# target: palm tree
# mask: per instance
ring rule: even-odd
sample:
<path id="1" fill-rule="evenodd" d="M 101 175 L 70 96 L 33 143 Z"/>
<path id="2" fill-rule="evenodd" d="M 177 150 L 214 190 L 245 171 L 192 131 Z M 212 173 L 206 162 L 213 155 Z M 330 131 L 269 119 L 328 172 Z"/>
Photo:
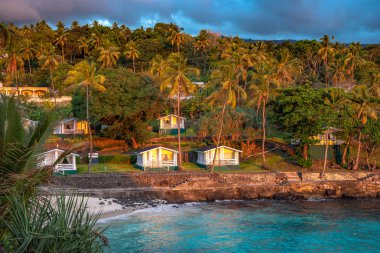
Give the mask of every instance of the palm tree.
<path id="1" fill-rule="evenodd" d="M 301 72 L 301 66 L 300 62 L 296 59 L 291 59 L 291 54 L 289 50 L 287 49 L 281 49 L 279 52 L 279 56 L 277 57 L 277 61 L 275 62 L 276 66 L 276 77 L 280 83 L 287 85 L 290 84 L 295 78 L 295 76 Z"/>
<path id="2" fill-rule="evenodd" d="M 354 108 L 356 112 L 356 120 L 360 121 L 361 126 L 359 126 L 358 144 L 358 148 L 356 156 L 356 161 L 353 170 L 357 170 L 359 166 L 359 163 L 361 148 L 362 127 L 367 123 L 368 118 L 377 119 L 377 110 L 379 106 L 377 103 L 372 102 L 372 98 L 370 93 L 366 85 L 358 85 L 353 88 L 352 94 L 353 92 L 353 100 L 352 98 Z"/>
<path id="3" fill-rule="evenodd" d="M 345 72 L 345 66 L 344 61 L 340 60 L 337 60 L 336 62 L 331 65 L 331 80 L 333 84 L 335 86 L 346 79 Z"/>
<path id="4" fill-rule="evenodd" d="M 209 46 L 209 41 L 207 31 L 203 30 L 199 33 L 199 34 L 195 41 L 194 46 L 197 51 L 202 51 L 205 57 L 204 61 L 203 72 L 207 71 L 206 70 L 206 64 L 208 55 L 207 53 L 207 49 Z"/>
<path id="5" fill-rule="evenodd" d="M 81 52 L 82 52 L 83 56 L 84 59 L 87 53 L 88 54 L 89 45 L 88 44 L 88 40 L 84 37 L 80 37 L 82 38 L 79 38 L 77 42 L 78 42 L 78 47 Z"/>
<path id="6" fill-rule="evenodd" d="M 92 157 L 93 150 L 92 135 L 90 125 L 89 104 L 90 94 L 90 90 L 93 89 L 103 92 L 107 89 L 103 85 L 106 79 L 105 76 L 96 74 L 96 67 L 94 63 L 90 63 L 84 60 L 74 66 L 74 69 L 69 71 L 65 83 L 71 85 L 67 89 L 73 89 L 83 87 L 86 89 L 86 116 L 88 129 L 88 133 L 90 148 L 90 156 L 88 168 L 88 173 L 91 173 Z"/>
<path id="7" fill-rule="evenodd" d="M 344 65 L 347 69 L 347 73 L 351 78 L 351 80 L 353 80 L 355 71 L 357 67 L 364 65 L 366 61 L 362 58 L 361 53 L 361 46 L 359 42 L 355 43 L 353 43 L 348 47 L 346 55 L 344 57 Z"/>
<path id="8" fill-rule="evenodd" d="M 18 87 L 19 83 L 19 72 L 24 70 L 24 62 L 20 54 L 15 52 L 19 50 L 13 49 L 13 52 L 9 54 L 7 58 L 6 59 L 5 66 L 6 64 L 6 73 L 9 74 L 9 75 L 12 80 L 15 79 L 16 87 Z"/>
<path id="9" fill-rule="evenodd" d="M 53 72 L 59 65 L 60 56 L 55 53 L 55 47 L 51 44 L 49 44 L 47 50 L 38 58 L 41 63 L 41 67 L 44 69 L 48 68 L 50 73 L 51 83 L 52 88 L 54 93 L 54 97 L 56 98 L 56 93 L 55 89 L 54 84 Z"/>
<path id="10" fill-rule="evenodd" d="M 331 45 L 330 38 L 328 35 L 324 35 L 320 40 L 321 40 L 321 47 L 318 51 L 318 54 L 320 58 L 323 62 L 325 67 L 325 78 L 326 88 L 328 85 L 328 62 L 329 56 L 334 54 L 336 51 L 336 49 Z M 333 35 L 331 39 L 334 40 L 334 36 Z"/>
<path id="11" fill-rule="evenodd" d="M 262 109 L 262 156 L 263 162 L 262 167 L 266 168 L 265 148 L 266 136 L 266 108 L 267 104 L 273 95 L 279 85 L 279 83 L 276 77 L 276 71 L 273 65 L 269 62 L 262 62 L 257 65 L 253 74 L 252 80 L 250 83 L 250 88 L 252 91 L 253 95 L 252 99 L 247 103 L 250 105 L 257 105 L 257 110 Z"/>
<path id="12" fill-rule="evenodd" d="M 10 33 L 6 25 L 1 22 L 0 23 L 0 49 L 6 49 L 10 44 Z"/>
<path id="13" fill-rule="evenodd" d="M 151 64 L 150 70 L 151 74 L 155 75 L 159 78 L 162 78 L 164 74 L 165 70 L 167 67 L 167 62 L 166 62 L 161 55 L 157 54 L 153 60 L 151 61 L 150 66 Z"/>
<path id="14" fill-rule="evenodd" d="M 64 32 L 61 32 L 63 33 L 59 35 L 56 39 L 54 43 L 56 45 L 57 45 L 61 47 L 61 57 L 62 55 L 61 61 L 62 63 L 65 59 L 64 48 L 66 44 L 68 37 L 68 33 Z"/>
<path id="15" fill-rule="evenodd" d="M 130 41 L 126 46 L 126 52 L 125 50 L 124 54 L 128 59 L 132 59 L 133 65 L 133 71 L 136 72 L 135 67 L 135 60 L 139 58 L 140 57 L 140 53 L 137 49 L 137 45 L 134 41 Z"/>
<path id="16" fill-rule="evenodd" d="M 180 29 L 176 26 L 169 28 L 170 35 L 169 33 L 168 39 L 172 46 L 176 45 L 177 46 L 177 50 L 178 54 L 180 50 L 180 45 L 183 44 L 186 39 L 186 36 L 183 32 L 182 34 L 182 29 Z"/>
<path id="17" fill-rule="evenodd" d="M 337 88 L 330 88 L 332 89 L 327 89 L 324 94 L 324 103 L 328 106 L 330 110 L 338 113 L 346 106 L 351 102 L 347 97 L 345 92 L 343 89 Z M 327 128 L 324 133 L 325 133 L 325 150 L 324 163 L 323 170 L 321 174 L 321 178 L 324 175 L 327 163 L 328 147 L 329 143 L 328 138 L 331 133 L 341 130 L 330 127 L 331 122 L 327 122 Z"/>
<path id="18" fill-rule="evenodd" d="M 166 67 L 164 71 L 164 79 L 160 85 L 160 89 L 162 92 L 168 90 L 171 97 L 176 97 L 177 101 L 177 113 L 178 147 L 179 156 L 178 159 L 178 166 L 179 170 L 182 170 L 182 162 L 181 143 L 180 120 L 181 115 L 180 110 L 180 105 L 181 95 L 188 95 L 194 91 L 195 91 L 196 87 L 188 77 L 192 75 L 199 76 L 200 73 L 198 69 L 191 67 L 187 67 L 187 60 L 179 53 L 172 53 L 168 58 Z"/>
<path id="19" fill-rule="evenodd" d="M 43 116 L 35 127 L 28 128 L 24 127 L 22 118 L 21 105 L 12 97 L 8 97 L 4 95 L 0 95 L 0 218 L 3 214 L 1 210 L 7 200 L 3 196 L 10 193 L 14 190 L 28 196 L 35 192 L 36 187 L 39 183 L 48 181 L 52 174 L 52 168 L 55 166 L 44 169 L 36 169 L 36 154 L 41 149 L 44 142 L 50 134 L 54 121 L 54 117 L 51 112 Z"/>
<path id="20" fill-rule="evenodd" d="M 238 97 L 246 99 L 246 94 L 243 88 L 239 85 L 240 77 L 239 67 L 232 63 L 229 62 L 220 66 L 219 69 L 215 70 L 211 75 L 212 82 L 216 83 L 219 87 L 216 91 L 211 94 L 207 99 L 210 103 L 212 105 L 219 101 L 222 101 L 223 105 L 221 113 L 221 117 L 219 131 L 217 138 L 217 143 L 215 151 L 211 168 L 210 168 L 212 173 L 214 170 L 215 162 L 218 149 L 220 145 L 220 142 L 223 130 L 225 111 L 227 105 L 232 106 L 230 107 L 235 108 L 237 103 Z"/>
<path id="21" fill-rule="evenodd" d="M 25 40 L 25 42 L 24 46 L 21 51 L 22 51 L 22 55 L 25 60 L 27 60 L 28 64 L 29 72 L 31 75 L 31 62 L 30 64 L 31 58 L 35 57 L 34 56 L 35 49 L 32 47 L 32 42 L 29 40 Z"/>
<path id="22" fill-rule="evenodd" d="M 104 46 L 98 48 L 99 52 L 99 56 L 98 60 L 101 64 L 101 66 L 106 68 L 110 68 L 114 65 L 115 65 L 120 55 L 119 48 L 115 46 L 114 46 L 107 40 Z"/>

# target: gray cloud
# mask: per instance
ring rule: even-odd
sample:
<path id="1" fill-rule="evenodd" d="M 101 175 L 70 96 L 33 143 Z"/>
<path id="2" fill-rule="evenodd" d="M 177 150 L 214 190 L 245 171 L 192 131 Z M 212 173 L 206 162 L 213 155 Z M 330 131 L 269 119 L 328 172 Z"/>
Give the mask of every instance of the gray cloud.
<path id="1" fill-rule="evenodd" d="M 338 40 L 346 42 L 355 41 L 361 41 L 365 43 L 380 43 L 380 1 L 376 0 L 243 0 L 123 0 L 0 0 L 0 17 L 2 21 L 22 24 L 34 22 L 44 19 L 53 24 L 60 20 L 68 24 L 75 19 L 84 22 L 95 19 L 106 20 L 111 23 L 116 21 L 133 27 L 137 27 L 155 22 L 174 22 L 184 27 L 186 32 L 194 34 L 204 27 L 229 35 L 239 35 L 245 37 L 262 39 L 313 38 L 318 39 L 324 34 L 335 35 Z"/>

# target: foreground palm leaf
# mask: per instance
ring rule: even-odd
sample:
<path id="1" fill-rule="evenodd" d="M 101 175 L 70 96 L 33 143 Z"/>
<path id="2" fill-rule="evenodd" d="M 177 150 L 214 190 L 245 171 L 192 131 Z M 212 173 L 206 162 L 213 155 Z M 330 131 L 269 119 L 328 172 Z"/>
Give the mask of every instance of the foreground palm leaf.
<path id="1" fill-rule="evenodd" d="M 87 202 L 83 198 L 75 196 L 65 197 L 63 194 L 58 196 L 45 198 L 41 197 L 33 197 L 26 201 L 21 197 L 13 196 L 9 197 L 10 206 L 7 211 L 11 214 L 7 220 L 3 220 L 9 232 L 3 238 L 3 245 L 8 252 L 102 252 L 102 247 L 108 245 L 107 239 L 101 234 L 106 230 L 95 226 L 100 214 L 91 215 L 85 211 Z"/>

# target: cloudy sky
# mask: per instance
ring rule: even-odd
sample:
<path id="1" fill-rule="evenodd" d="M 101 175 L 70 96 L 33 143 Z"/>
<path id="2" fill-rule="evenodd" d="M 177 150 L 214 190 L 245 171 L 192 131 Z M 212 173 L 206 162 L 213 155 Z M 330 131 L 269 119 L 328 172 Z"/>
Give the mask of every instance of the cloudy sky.
<path id="1" fill-rule="evenodd" d="M 334 35 L 336 39 L 341 42 L 359 41 L 363 43 L 380 43 L 380 0 L 0 0 L 0 21 L 11 22 L 18 24 L 28 24 L 44 19 L 54 25 L 59 19 L 69 25 L 74 19 L 78 20 L 81 24 L 90 23 L 95 19 L 106 25 L 116 22 L 127 25 L 133 28 L 153 26 L 157 22 L 173 22 L 184 28 L 186 33 L 197 34 L 200 29 L 207 29 L 227 35 L 238 35 L 243 38 L 260 39 L 318 39 L 324 34 Z"/>

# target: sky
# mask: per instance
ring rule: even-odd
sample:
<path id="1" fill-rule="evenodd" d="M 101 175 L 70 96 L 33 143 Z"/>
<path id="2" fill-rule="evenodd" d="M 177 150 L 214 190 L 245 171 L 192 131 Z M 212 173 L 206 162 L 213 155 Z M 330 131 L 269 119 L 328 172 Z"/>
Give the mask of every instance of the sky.
<path id="1" fill-rule="evenodd" d="M 153 27 L 156 22 L 174 23 L 184 28 L 184 32 L 195 35 L 202 29 L 207 29 L 228 36 L 238 36 L 245 39 L 266 40 L 291 39 L 320 39 L 324 34 L 333 35 L 337 41 L 348 43 L 355 41 L 363 43 L 380 43 L 380 0 L 0 0 L 0 21 L 7 22 L 12 22 L 18 25 L 34 23 L 44 19 L 50 24 L 55 24 L 60 20 L 69 26 L 73 20 L 77 20 L 80 24 L 91 23 L 96 20 L 105 25 L 110 25 L 114 22 L 127 25 L 132 28 L 143 27 Z"/>

